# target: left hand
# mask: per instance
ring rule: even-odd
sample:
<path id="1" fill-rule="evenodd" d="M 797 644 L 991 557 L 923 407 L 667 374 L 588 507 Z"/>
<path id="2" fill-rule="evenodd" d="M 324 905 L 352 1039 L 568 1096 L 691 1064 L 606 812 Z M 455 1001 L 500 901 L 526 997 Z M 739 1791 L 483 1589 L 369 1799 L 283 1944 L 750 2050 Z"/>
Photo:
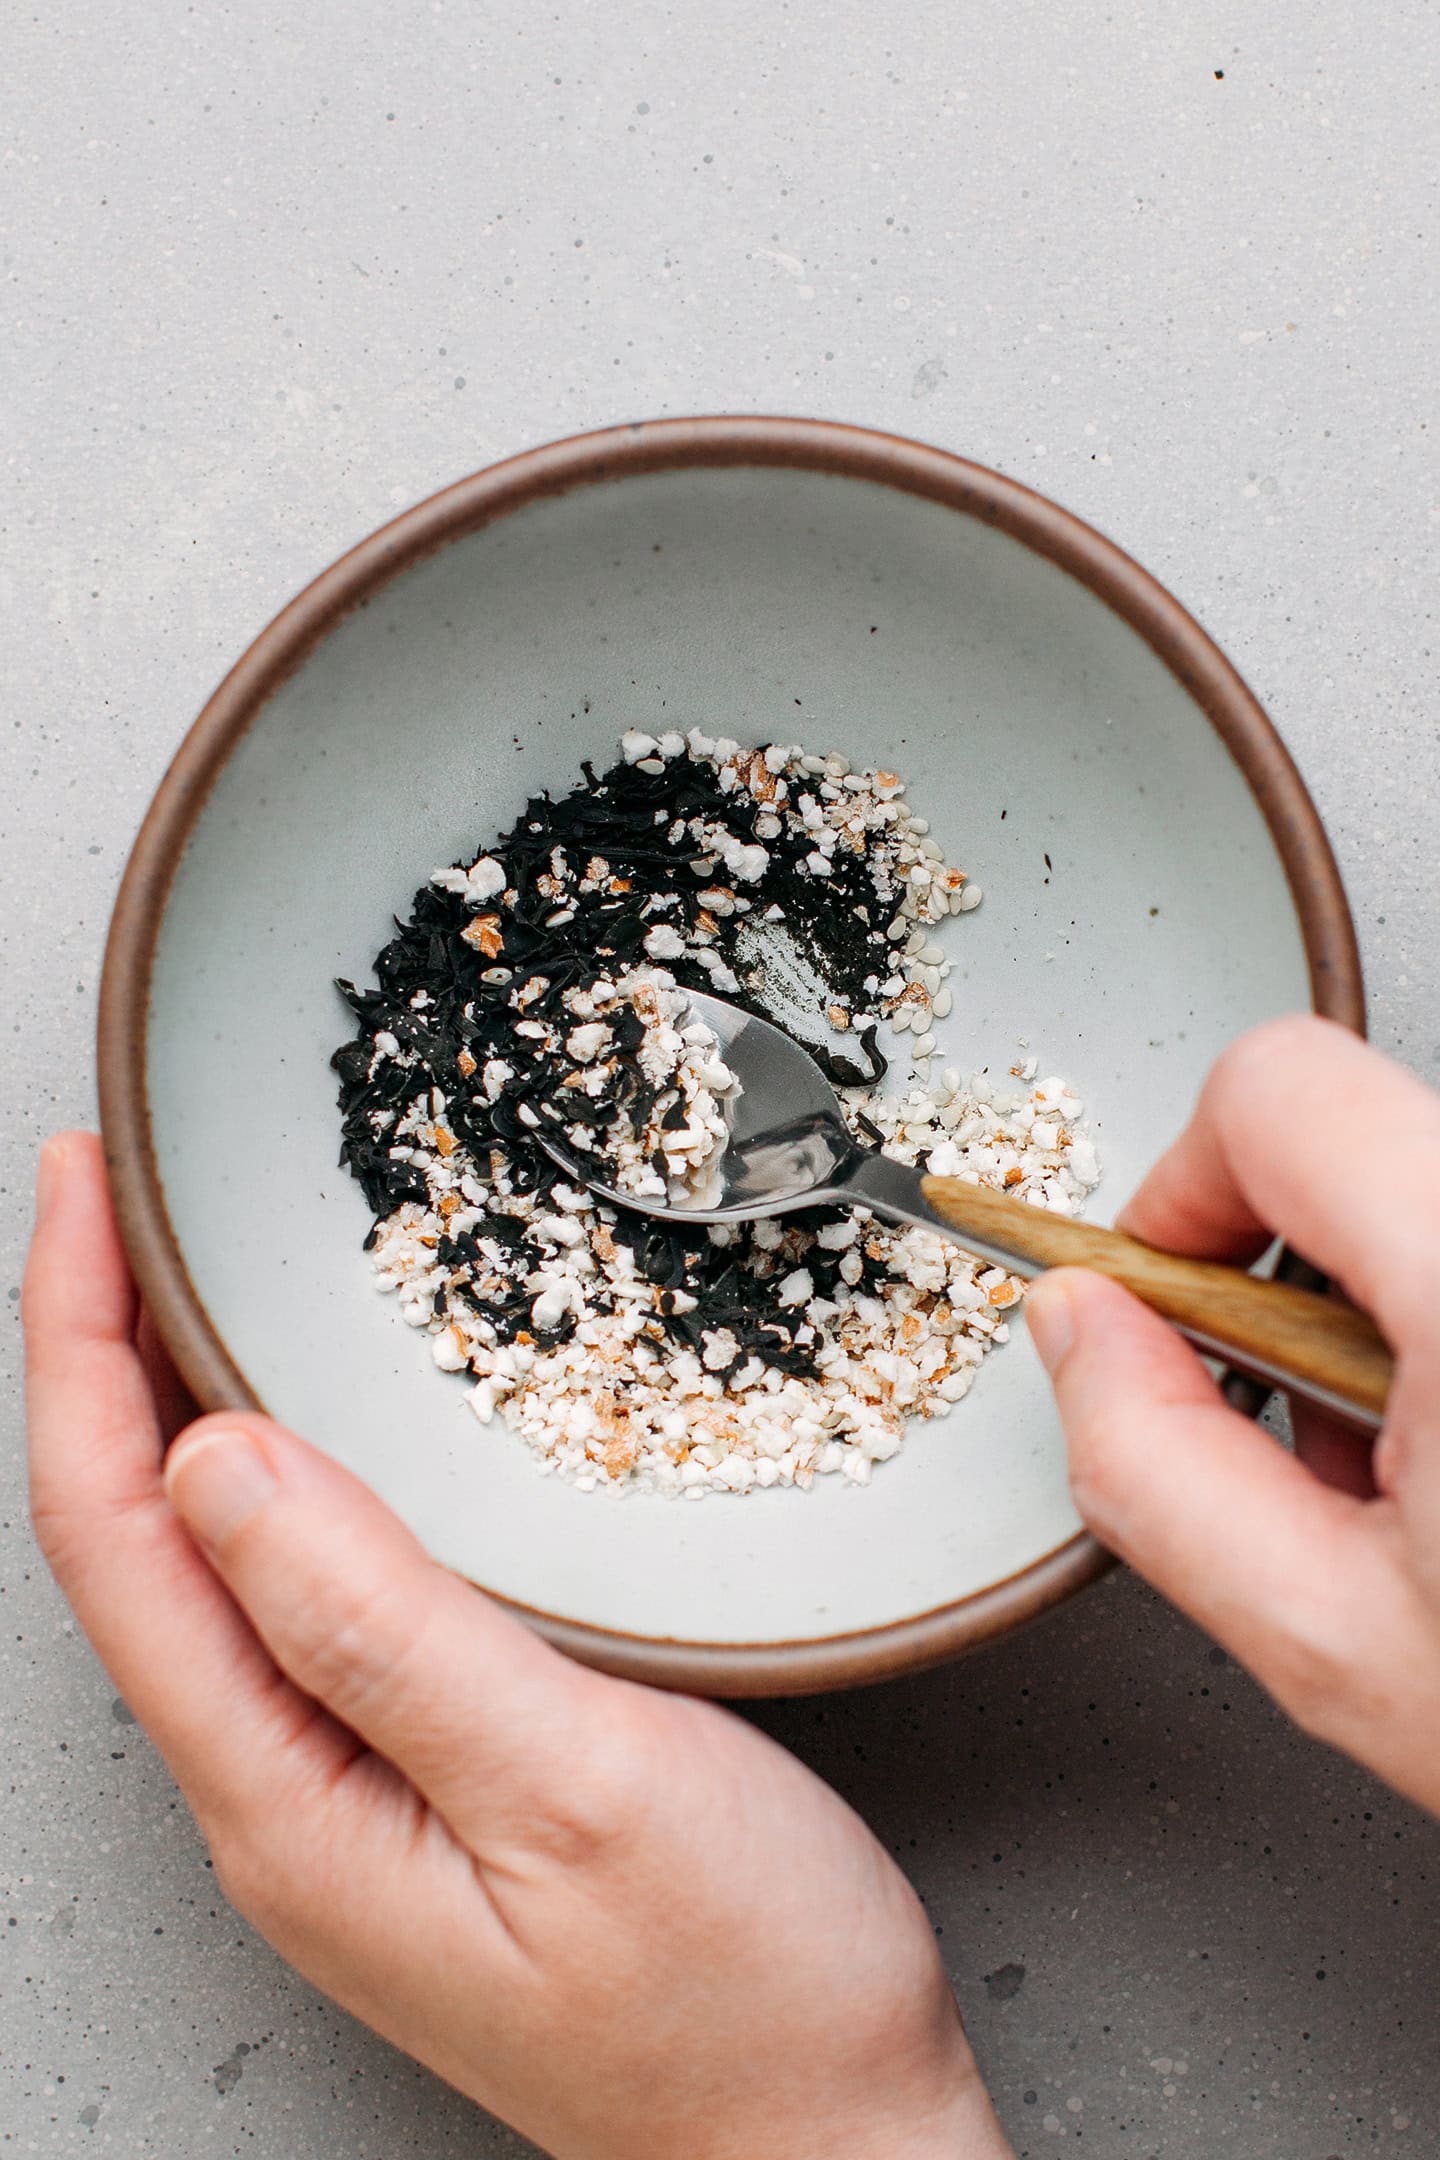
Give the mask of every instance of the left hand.
<path id="1" fill-rule="evenodd" d="M 428 1557 L 368 1489 L 326 1457 L 258 1415 L 221 1414 L 190 1425 L 165 1457 L 167 1417 L 137 1343 L 138 1313 L 95 1140 L 71 1133 L 47 1147 L 25 1292 L 34 1522 L 51 1567 L 113 1678 L 169 1762 L 208 1839 L 227 1895 L 289 1961 L 365 2021 L 563 2160 L 834 2160 L 1001 2160 L 1010 2152 L 983 2092 L 926 1919 L 909 1886 L 857 1817 L 783 1750 L 721 1708 L 606 1678 L 573 1664 Z"/>

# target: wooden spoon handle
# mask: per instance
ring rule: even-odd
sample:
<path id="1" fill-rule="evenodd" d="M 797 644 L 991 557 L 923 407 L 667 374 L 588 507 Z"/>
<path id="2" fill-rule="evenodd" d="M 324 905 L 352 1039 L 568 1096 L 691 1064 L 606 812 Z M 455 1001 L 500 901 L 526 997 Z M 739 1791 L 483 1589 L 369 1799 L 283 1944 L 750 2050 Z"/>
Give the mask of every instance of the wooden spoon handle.
<path id="1" fill-rule="evenodd" d="M 947 1177 L 925 1176 L 921 1182 L 925 1202 L 963 1237 L 967 1230 L 1015 1253 L 1018 1273 L 1037 1272 L 1061 1265 L 1085 1267 L 1113 1278 L 1180 1328 L 1200 1348 L 1372 1427 L 1381 1422 L 1393 1374 L 1393 1356 L 1370 1319 L 1349 1304 L 1285 1284 L 1260 1279 L 1223 1264 L 1168 1254 L 1121 1233 L 1064 1217 L 986 1187 Z"/>

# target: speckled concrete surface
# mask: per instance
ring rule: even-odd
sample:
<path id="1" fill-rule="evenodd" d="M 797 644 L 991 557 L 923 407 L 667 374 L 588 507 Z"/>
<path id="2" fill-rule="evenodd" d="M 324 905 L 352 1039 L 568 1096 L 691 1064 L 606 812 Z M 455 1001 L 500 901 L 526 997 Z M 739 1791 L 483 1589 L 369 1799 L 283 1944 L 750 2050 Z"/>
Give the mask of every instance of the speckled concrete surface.
<path id="1" fill-rule="evenodd" d="M 1440 1066 L 1435 950 L 1440 789 L 1434 603 L 1440 484 L 1434 404 L 1437 14 L 1429 0 L 1193 9 L 831 4 L 378 6 L 69 1 L 7 22 L 4 97 L 6 775 L 4 1270 L 18 1283 L 38 1135 L 91 1112 L 90 1029 L 102 929 L 131 832 L 170 751 L 219 671 L 299 584 L 395 508 L 505 451 L 622 416 L 720 408 L 806 410 L 926 435 L 1034 481 L 1115 534 L 1201 614 L 1268 702 L 1309 777 L 1337 843 L 1365 939 L 1376 1039 L 1435 1077 Z M 1115 1579 L 1035 1632 L 939 1676 L 762 1717 L 858 1802 L 920 1883 L 1018 2152 L 1272 2160 L 1440 2150 L 1438 1832 L 1353 1771 L 1286 1732 L 1242 1675 L 1131 1581 Z M 0 1957 L 0 2151 L 428 2160 L 526 2149 L 295 1983 L 219 1902 L 195 1831 L 38 1567 L 22 1515 L 18 1398 L 8 1391 L 0 1647 L 7 1729 Z"/>

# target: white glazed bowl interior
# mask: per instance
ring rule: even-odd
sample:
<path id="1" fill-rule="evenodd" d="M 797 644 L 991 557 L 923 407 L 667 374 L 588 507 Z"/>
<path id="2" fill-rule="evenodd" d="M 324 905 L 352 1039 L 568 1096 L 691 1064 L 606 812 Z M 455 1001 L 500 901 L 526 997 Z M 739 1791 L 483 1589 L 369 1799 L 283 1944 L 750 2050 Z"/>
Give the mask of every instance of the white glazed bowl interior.
<path id="1" fill-rule="evenodd" d="M 949 855 L 985 887 L 985 905 L 950 925 L 955 996 L 938 1063 L 1003 1072 L 1028 1053 L 1084 1096 L 1105 1171 L 1092 1213 L 1108 1220 L 1182 1120 L 1207 1065 L 1226 1041 L 1262 1017 L 1309 1003 L 1307 965 L 1294 904 L 1272 840 L 1239 768 L 1188 694 L 1129 625 L 1063 570 L 978 519 L 868 481 L 801 470 L 749 467 L 630 475 L 529 504 L 406 571 L 328 635 L 264 706 L 220 772 L 179 865 L 155 956 L 145 1055 L 154 1151 L 171 1223 L 194 1286 L 229 1354 L 269 1411 L 361 1474 L 454 1569 L 538 1612 L 641 1638 L 729 1645 L 811 1643 L 908 1620 L 1007 1581 L 1077 1533 L 1049 1391 L 1022 1326 L 950 1416 L 912 1426 L 903 1452 L 862 1491 L 831 1477 L 813 1488 L 684 1502 L 587 1494 L 546 1475 L 503 1423 L 476 1424 L 463 1380 L 443 1375 L 370 1278 L 363 1197 L 336 1164 L 338 1124 L 329 1054 L 350 1030 L 332 977 L 371 981 L 371 960 L 431 869 L 489 841 L 537 788 L 565 789 L 583 756 L 606 763 L 623 728 L 696 725 L 749 740 L 792 739 L 898 769 Z"/>

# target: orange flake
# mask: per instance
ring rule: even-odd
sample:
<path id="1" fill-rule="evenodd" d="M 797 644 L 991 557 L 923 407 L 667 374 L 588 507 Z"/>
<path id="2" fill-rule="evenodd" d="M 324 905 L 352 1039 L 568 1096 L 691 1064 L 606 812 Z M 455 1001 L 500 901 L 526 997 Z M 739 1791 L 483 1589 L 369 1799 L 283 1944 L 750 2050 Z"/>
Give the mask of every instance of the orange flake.
<path id="1" fill-rule="evenodd" d="M 444 1128 L 437 1125 L 434 1129 L 434 1137 L 436 1149 L 442 1158 L 449 1157 L 453 1152 L 457 1144 L 453 1135 Z"/>
<path id="2" fill-rule="evenodd" d="M 461 932 L 462 940 L 489 958 L 496 958 L 504 950 L 499 915 L 491 914 L 473 918 Z"/>
<path id="3" fill-rule="evenodd" d="M 770 771 L 762 751 L 755 751 L 746 770 L 746 781 L 750 792 L 757 801 L 768 803 L 775 799 L 777 790 L 776 776 Z"/>
<path id="4" fill-rule="evenodd" d="M 1007 1281 L 995 1285 L 988 1291 L 988 1300 L 991 1305 L 1000 1309 L 1007 1309 L 1019 1301 L 1021 1292 L 1014 1282 Z"/>
<path id="5" fill-rule="evenodd" d="M 618 1478 L 633 1468 L 639 1451 L 633 1438 L 618 1435 L 606 1442 L 604 1450 L 604 1463 L 607 1474 L 612 1478 Z"/>
<path id="6" fill-rule="evenodd" d="M 1012 1188 L 1022 1182 L 1024 1174 L 1022 1169 L 1017 1165 L 1012 1167 L 1005 1173 L 1002 1183 L 1005 1188 Z"/>
<path id="7" fill-rule="evenodd" d="M 597 1393 L 592 1402 L 592 1408 L 596 1426 L 607 1448 L 614 1441 L 622 1436 L 624 1431 L 624 1416 L 613 1393 L 607 1389 Z"/>
<path id="8" fill-rule="evenodd" d="M 473 1076 L 477 1069 L 477 1062 L 468 1048 L 462 1046 L 457 1055 L 457 1066 L 462 1075 L 467 1078 Z"/>
<path id="9" fill-rule="evenodd" d="M 437 1204 L 440 1215 L 447 1224 L 460 1207 L 460 1201 L 457 1195 L 447 1193 L 440 1198 Z"/>

